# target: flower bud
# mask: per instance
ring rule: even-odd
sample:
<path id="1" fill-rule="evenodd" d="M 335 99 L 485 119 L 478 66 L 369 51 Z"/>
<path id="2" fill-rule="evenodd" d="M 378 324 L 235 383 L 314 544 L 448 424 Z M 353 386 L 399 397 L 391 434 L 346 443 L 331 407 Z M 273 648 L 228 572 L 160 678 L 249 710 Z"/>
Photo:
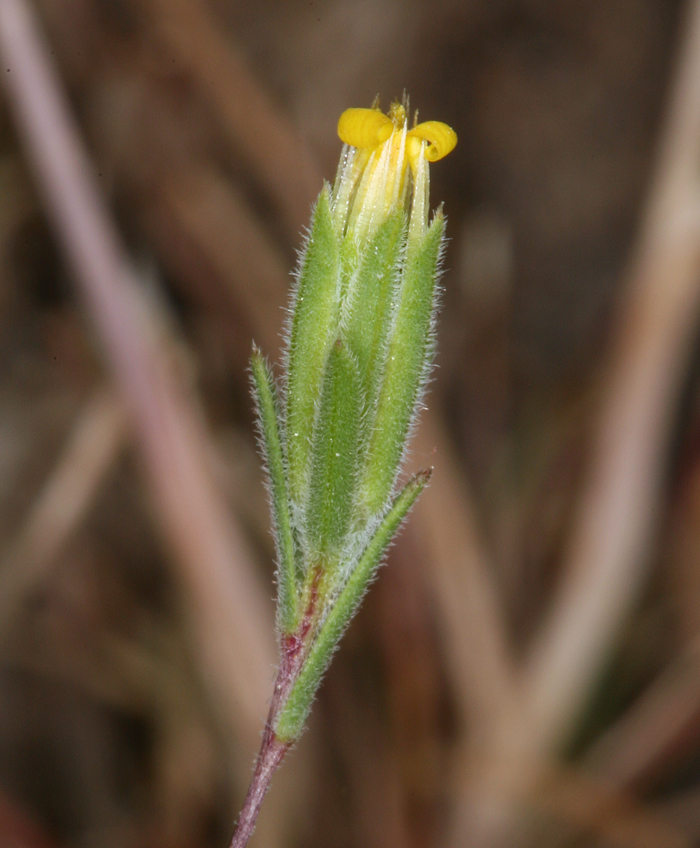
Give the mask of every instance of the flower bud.
<path id="1" fill-rule="evenodd" d="M 344 145 L 335 186 L 325 186 L 316 205 L 306 247 L 301 256 L 288 329 L 284 382 L 280 392 L 259 353 L 253 353 L 252 371 L 264 452 L 266 457 L 278 552 L 278 619 L 283 655 L 298 663 L 284 672 L 294 677 L 272 726 L 279 740 L 290 741 L 299 736 L 317 687 L 337 643 L 376 572 L 388 544 L 429 479 L 429 472 L 421 472 L 396 493 L 395 484 L 432 361 L 439 267 L 445 221 L 440 208 L 429 223 L 429 165 L 445 156 L 456 145 L 456 135 L 447 125 L 432 121 L 408 126 L 406 105 L 394 103 L 386 115 L 376 108 L 345 110 L 337 128 Z"/>

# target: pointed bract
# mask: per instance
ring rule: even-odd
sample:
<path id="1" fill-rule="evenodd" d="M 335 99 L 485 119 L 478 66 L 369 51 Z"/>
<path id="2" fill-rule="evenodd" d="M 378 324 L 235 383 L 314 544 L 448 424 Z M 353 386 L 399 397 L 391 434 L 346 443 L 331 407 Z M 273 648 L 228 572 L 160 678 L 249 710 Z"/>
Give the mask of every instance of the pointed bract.
<path id="1" fill-rule="evenodd" d="M 267 469 L 278 562 L 277 575 L 278 590 L 277 601 L 277 623 L 281 634 L 292 633 L 298 623 L 298 590 L 297 579 L 298 573 L 296 549 L 286 482 L 286 467 L 279 427 L 280 410 L 272 374 L 258 349 L 254 348 L 251 360 L 251 371 L 262 446 Z"/>
<path id="2" fill-rule="evenodd" d="M 303 666 L 278 717 L 274 728 L 277 737 L 282 741 L 293 741 L 301 734 L 315 694 L 334 651 L 345 629 L 356 612 L 367 589 L 374 577 L 383 555 L 413 505 L 430 478 L 430 472 L 419 472 L 404 488 L 395 499 L 390 509 L 380 524 L 334 603 L 314 640 Z"/>

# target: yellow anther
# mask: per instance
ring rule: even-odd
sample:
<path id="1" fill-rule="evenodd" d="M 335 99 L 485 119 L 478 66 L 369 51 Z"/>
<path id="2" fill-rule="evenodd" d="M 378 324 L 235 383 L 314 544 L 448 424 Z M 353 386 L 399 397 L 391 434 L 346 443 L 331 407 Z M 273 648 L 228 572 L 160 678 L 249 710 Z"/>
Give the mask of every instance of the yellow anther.
<path id="1" fill-rule="evenodd" d="M 429 143 L 425 151 L 425 156 L 428 161 L 433 162 L 437 161 L 451 152 L 457 144 L 457 135 L 447 124 L 437 121 L 428 121 L 418 125 L 408 132 L 408 137 L 423 139 Z"/>
<path id="2" fill-rule="evenodd" d="M 373 149 L 387 140 L 392 134 L 394 127 L 393 121 L 379 110 L 363 108 L 351 108 L 344 111 L 340 117 L 338 124 L 338 135 L 343 142 L 355 148 Z"/>
<path id="3" fill-rule="evenodd" d="M 342 113 L 338 123 L 338 136 L 349 147 L 343 153 L 333 194 L 333 215 L 339 231 L 352 236 L 358 244 L 369 236 L 394 210 L 405 210 L 409 216 L 409 242 L 422 236 L 427 230 L 429 206 L 429 164 L 446 156 L 456 145 L 457 137 L 454 131 L 444 123 L 433 121 L 423 122 L 409 129 L 407 117 L 407 98 L 403 103 L 393 102 L 387 116 L 377 108 L 351 108 Z"/>

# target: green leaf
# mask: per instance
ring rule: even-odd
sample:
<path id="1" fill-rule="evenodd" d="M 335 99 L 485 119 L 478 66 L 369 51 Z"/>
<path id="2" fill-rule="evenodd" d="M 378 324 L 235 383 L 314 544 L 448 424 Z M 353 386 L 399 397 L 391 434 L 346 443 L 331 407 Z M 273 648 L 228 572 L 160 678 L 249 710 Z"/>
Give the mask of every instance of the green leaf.
<path id="1" fill-rule="evenodd" d="M 268 475 L 278 562 L 277 581 L 278 585 L 277 616 L 278 627 L 282 634 L 289 634 L 297 627 L 298 619 L 297 560 L 285 476 L 285 463 L 279 428 L 280 411 L 273 378 L 267 365 L 259 350 L 254 348 L 251 360 L 251 370 L 262 446 Z"/>
<path id="2" fill-rule="evenodd" d="M 336 335 L 339 312 L 339 296 L 340 270 L 338 241 L 330 212 L 327 185 L 321 193 L 315 210 L 310 236 L 301 265 L 294 307 L 288 355 L 286 430 L 289 490 L 291 500 L 299 508 L 303 504 L 308 483 L 309 459 L 316 406 L 319 397 L 327 355 Z"/>
<path id="3" fill-rule="evenodd" d="M 274 728 L 277 737 L 282 741 L 294 741 L 301 734 L 314 697 L 333 653 L 345 629 L 355 613 L 367 588 L 375 575 L 383 554 L 412 506 L 430 478 L 430 472 L 421 472 L 412 478 L 395 499 L 390 509 L 380 524 L 332 606 L 314 641 L 302 668 L 278 717 Z"/>
<path id="4" fill-rule="evenodd" d="M 380 368 L 383 363 L 386 352 L 392 305 L 400 270 L 399 263 L 406 225 L 406 217 L 403 210 L 393 214 L 381 225 L 371 241 L 363 252 L 361 261 L 351 283 L 347 296 L 342 323 L 344 328 L 343 335 L 356 358 L 369 406 L 374 404 Z"/>
<path id="5" fill-rule="evenodd" d="M 385 368 L 360 493 L 361 502 L 370 516 L 382 510 L 391 492 L 404 452 L 409 431 L 427 374 L 432 354 L 432 330 L 439 259 L 444 231 L 444 218 L 438 211 L 423 239 L 409 246 L 405 262 Z"/>
<path id="6" fill-rule="evenodd" d="M 355 491 L 357 485 L 359 458 L 358 444 L 363 404 L 356 365 L 342 340 L 337 340 L 331 349 L 324 378 L 318 420 L 314 434 L 308 504 L 306 512 L 306 537 L 310 556 L 313 561 L 329 564 L 339 554 L 352 522 Z"/>

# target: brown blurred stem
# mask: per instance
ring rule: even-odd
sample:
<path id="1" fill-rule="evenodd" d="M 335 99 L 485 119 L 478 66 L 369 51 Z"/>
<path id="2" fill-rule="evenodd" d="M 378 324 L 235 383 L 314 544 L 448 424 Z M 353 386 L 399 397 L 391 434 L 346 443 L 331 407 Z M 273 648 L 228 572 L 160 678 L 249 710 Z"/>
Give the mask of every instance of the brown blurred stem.
<path id="1" fill-rule="evenodd" d="M 246 745 L 258 736 L 259 716 L 268 694 L 268 670 L 274 662 L 271 610 L 256 579 L 247 546 L 230 516 L 213 480 L 208 460 L 209 438 L 161 344 L 99 190 L 48 53 L 25 0 L 0 0 L 0 53 L 3 59 L 3 77 L 18 130 L 27 152 L 53 228 L 65 252 L 76 283 L 130 417 L 145 468 L 160 526 L 181 582 L 205 676 L 216 696 L 213 701 L 226 725 L 232 724 Z"/>
<path id="2" fill-rule="evenodd" d="M 653 184 L 636 249 L 627 270 L 625 296 L 620 323 L 612 349 L 592 456 L 560 584 L 521 671 L 522 691 L 512 710 L 501 717 L 498 733 L 485 766 L 467 777 L 451 845 L 463 845 L 465 830 L 469 828 L 474 844 L 490 843 L 509 826 L 514 804 L 535 787 L 546 761 L 570 733 L 644 583 L 656 526 L 655 511 L 680 387 L 697 329 L 700 307 L 700 170 L 700 1 L 694 0 L 687 7 L 679 62 Z"/>
<path id="3" fill-rule="evenodd" d="M 0 571 L 0 643 L 5 638 L 25 600 L 46 576 L 57 556 L 89 508 L 101 483 L 113 465 L 125 440 L 125 425 L 122 405 L 110 390 L 100 387 L 82 411 L 71 435 L 53 471 L 33 505 L 28 517 L 3 556 Z"/>
<path id="4" fill-rule="evenodd" d="M 428 554 L 428 566 L 432 571 L 432 585 L 440 610 L 439 625 L 445 635 L 445 649 L 450 659 L 449 672 L 452 676 L 464 723 L 479 728 L 473 735 L 482 736 L 515 701 L 515 665 L 506 634 L 504 617 L 493 580 L 489 554 L 481 539 L 471 493 L 455 471 L 459 465 L 439 418 L 431 408 L 423 412 L 412 450 L 418 462 L 435 461 L 430 497 L 418 500 L 412 524 Z"/>
<path id="5" fill-rule="evenodd" d="M 243 159 L 253 175 L 278 209 L 290 244 L 296 244 L 299 233 L 307 224 L 310 208 L 322 185 L 322 177 L 308 148 L 250 71 L 236 46 L 222 34 L 222 30 L 213 17 L 208 4 L 194 0 L 149 0 L 138 5 L 150 11 L 155 29 L 184 66 L 188 68 L 193 78 L 212 105 L 233 148 Z"/>
<path id="6" fill-rule="evenodd" d="M 649 560 L 649 546 L 656 530 L 655 509 L 679 392 L 697 330 L 700 313 L 700 170 L 700 1 L 689 3 L 681 31 L 683 38 L 657 167 L 637 245 L 626 274 L 625 308 L 613 349 L 593 455 L 560 586 L 525 666 L 526 699 L 536 734 L 548 748 L 557 745 L 568 732 L 643 584 Z"/>

